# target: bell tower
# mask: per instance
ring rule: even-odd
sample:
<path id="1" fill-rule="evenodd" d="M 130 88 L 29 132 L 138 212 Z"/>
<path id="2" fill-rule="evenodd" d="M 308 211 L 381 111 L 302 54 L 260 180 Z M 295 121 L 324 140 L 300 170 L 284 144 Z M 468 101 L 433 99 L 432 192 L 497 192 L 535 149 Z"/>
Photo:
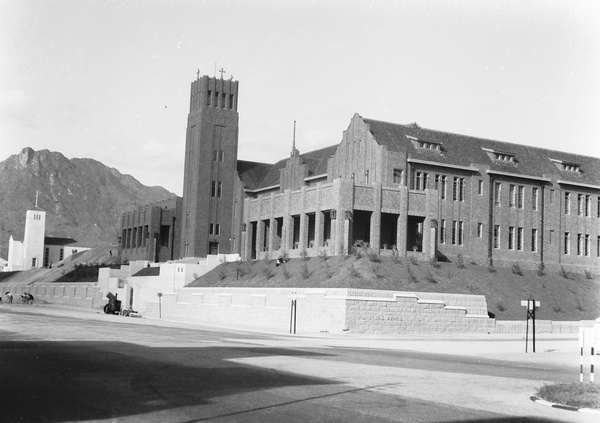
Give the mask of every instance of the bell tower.
<path id="1" fill-rule="evenodd" d="M 190 107 L 187 124 L 183 192 L 183 207 L 181 219 L 181 246 L 180 251 L 182 257 L 204 257 L 208 254 L 226 254 L 231 252 L 232 224 L 234 201 L 234 180 L 236 172 L 238 145 L 238 81 L 223 79 L 223 69 L 220 78 L 197 75 L 197 79 L 191 83 Z"/>

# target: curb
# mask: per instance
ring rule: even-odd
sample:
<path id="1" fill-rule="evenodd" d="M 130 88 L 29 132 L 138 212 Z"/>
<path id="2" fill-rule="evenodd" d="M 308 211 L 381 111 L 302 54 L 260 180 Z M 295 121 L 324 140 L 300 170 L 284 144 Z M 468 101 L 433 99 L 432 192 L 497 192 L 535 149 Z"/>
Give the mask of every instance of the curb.
<path id="1" fill-rule="evenodd" d="M 549 402 L 538 397 L 534 395 L 530 396 L 530 398 L 532 401 L 538 404 L 555 408 L 571 411 L 593 414 L 600 414 L 600 409 L 590 408 L 580 408 Z"/>

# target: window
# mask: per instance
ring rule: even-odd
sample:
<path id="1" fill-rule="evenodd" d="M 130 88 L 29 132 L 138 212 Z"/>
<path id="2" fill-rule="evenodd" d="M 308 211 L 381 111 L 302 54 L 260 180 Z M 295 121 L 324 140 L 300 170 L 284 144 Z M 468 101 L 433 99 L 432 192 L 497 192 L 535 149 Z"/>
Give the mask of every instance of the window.
<path id="1" fill-rule="evenodd" d="M 516 186 L 512 184 L 510 184 L 509 187 L 509 207 L 514 208 L 516 203 Z"/>
<path id="2" fill-rule="evenodd" d="M 427 181 L 428 177 L 427 173 L 423 172 L 415 172 L 414 189 L 417 190 L 424 191 L 427 187 Z"/>
<path id="3" fill-rule="evenodd" d="M 591 246 L 591 241 L 590 236 L 589 234 L 585 234 L 584 256 L 588 257 L 590 256 Z"/>
<path id="4" fill-rule="evenodd" d="M 589 195 L 585 195 L 585 215 L 586 217 L 590 217 L 591 215 L 591 196 Z"/>
<path id="5" fill-rule="evenodd" d="M 519 186 L 518 189 L 518 195 L 517 206 L 519 209 L 523 209 L 524 199 L 524 186 Z"/>
<path id="6" fill-rule="evenodd" d="M 136 227 L 132 229 L 132 248 L 134 248 L 138 245 L 136 243 L 137 241 L 137 227 Z"/>
<path id="7" fill-rule="evenodd" d="M 461 221 L 459 222 L 458 231 L 458 243 L 459 245 L 463 245 L 464 224 L 464 223 L 465 222 Z"/>
<path id="8" fill-rule="evenodd" d="M 214 181 L 212 181 L 211 196 L 214 197 L 222 197 L 222 182 Z"/>
<path id="9" fill-rule="evenodd" d="M 500 225 L 494 225 L 493 241 L 493 245 L 495 249 L 499 249 L 500 247 Z"/>
<path id="10" fill-rule="evenodd" d="M 538 188 L 534 187 L 532 189 L 532 210 L 536 211 L 537 209 L 538 211 Z"/>
<path id="11" fill-rule="evenodd" d="M 221 108 L 226 108 L 226 93 L 222 93 L 222 99 Z"/>
<path id="12" fill-rule="evenodd" d="M 553 244 L 554 240 L 554 230 L 550 230 L 549 237 L 549 243 L 552 244 Z"/>
<path id="13" fill-rule="evenodd" d="M 554 189 L 550 190 L 549 197 L 549 204 L 553 204 L 554 198 L 554 190 L 552 190 Z"/>
<path id="14" fill-rule="evenodd" d="M 465 195 L 465 180 L 464 178 L 454 177 L 453 182 L 453 201 L 464 201 Z"/>
<path id="15" fill-rule="evenodd" d="M 440 226 L 440 243 L 445 244 L 446 242 L 446 221 L 445 219 L 441 219 Z"/>
<path id="16" fill-rule="evenodd" d="M 597 257 L 600 257 L 600 235 L 598 235 L 597 238 Z"/>
<path id="17" fill-rule="evenodd" d="M 365 183 L 368 184 L 369 184 L 369 170 L 365 170 Z"/>
<path id="18" fill-rule="evenodd" d="M 508 243 L 508 247 L 510 250 L 514 250 L 515 248 L 515 242 L 514 244 L 515 238 L 515 227 L 509 226 Z"/>
<path id="19" fill-rule="evenodd" d="M 458 177 L 454 177 L 453 180 L 453 201 L 457 201 L 459 196 L 459 179 Z"/>
<path id="20" fill-rule="evenodd" d="M 478 183 L 478 193 L 479 195 L 483 195 L 483 180 L 479 180 Z"/>
<path id="21" fill-rule="evenodd" d="M 598 196 L 597 205 L 597 217 L 600 218 L 600 196 Z"/>
<path id="22" fill-rule="evenodd" d="M 520 227 L 518 228 L 517 229 L 517 248 L 519 251 L 523 251 L 523 229 L 524 228 Z"/>
<path id="23" fill-rule="evenodd" d="M 36 263 L 37 259 L 36 258 L 32 258 L 32 267 L 36 267 Z"/>
<path id="24" fill-rule="evenodd" d="M 465 180 L 464 178 L 460 178 L 460 193 L 459 198 L 460 196 L 460 201 L 465 201 L 465 195 L 466 187 Z"/>
<path id="25" fill-rule="evenodd" d="M 206 102 L 206 106 L 210 106 L 211 105 L 212 95 L 212 91 L 209 90 L 207 94 Z"/>
<path id="26" fill-rule="evenodd" d="M 501 204 L 500 200 L 501 196 L 501 183 L 499 182 L 495 182 L 494 187 L 494 202 L 495 206 L 500 206 Z"/>
<path id="27" fill-rule="evenodd" d="M 482 238 L 483 236 L 483 223 L 478 223 L 477 226 L 477 236 L 478 238 Z"/>
<path id="28" fill-rule="evenodd" d="M 577 255 L 579 256 L 583 255 L 584 243 L 584 239 L 583 234 L 579 233 L 577 235 Z"/>
<path id="29" fill-rule="evenodd" d="M 403 170 L 401 169 L 393 169 L 393 183 L 396 184 L 402 184 L 403 174 Z"/>
<path id="30" fill-rule="evenodd" d="M 224 160 L 224 152 L 221 150 L 213 150 L 213 161 L 218 162 L 223 162 Z"/>
<path id="31" fill-rule="evenodd" d="M 458 222 L 453 220 L 452 225 L 452 245 L 456 245 L 457 244 L 458 230 Z"/>
<path id="32" fill-rule="evenodd" d="M 537 244 L 538 242 L 537 229 L 533 228 L 531 234 L 531 251 L 533 252 L 537 252 L 538 248 Z"/>
<path id="33" fill-rule="evenodd" d="M 447 176 L 445 175 L 443 175 L 441 179 L 441 183 L 442 187 L 441 192 L 441 198 L 442 200 L 446 199 L 447 187 Z M 599 204 L 599 211 L 600 209 L 600 202 Z M 600 215 L 600 210 L 599 213 Z"/>
<path id="34" fill-rule="evenodd" d="M 210 223 L 209 228 L 209 234 L 212 235 L 220 235 L 220 224 L 216 224 Z"/>
<path id="35" fill-rule="evenodd" d="M 582 194 L 578 194 L 578 199 L 577 212 L 578 216 L 583 216 L 584 210 L 584 195 Z"/>
<path id="36" fill-rule="evenodd" d="M 64 250 L 62 247 L 59 251 L 59 261 L 62 261 L 64 257 Z"/>
<path id="37" fill-rule="evenodd" d="M 564 253 L 565 255 L 569 255 L 570 253 L 570 234 L 569 232 L 565 232 L 564 237 Z"/>
<path id="38" fill-rule="evenodd" d="M 565 214 L 570 214 L 570 194 L 569 192 L 565 192 L 565 205 L 564 203 L 565 210 Z"/>
<path id="39" fill-rule="evenodd" d="M 234 96 L 235 95 L 231 94 L 229 96 L 229 109 L 232 110 L 233 110 L 234 102 Z"/>

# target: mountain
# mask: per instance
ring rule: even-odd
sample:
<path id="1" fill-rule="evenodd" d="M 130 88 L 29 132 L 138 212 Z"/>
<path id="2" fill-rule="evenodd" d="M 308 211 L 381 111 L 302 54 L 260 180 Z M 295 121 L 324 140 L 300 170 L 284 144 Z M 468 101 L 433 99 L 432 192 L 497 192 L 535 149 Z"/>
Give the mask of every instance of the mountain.
<path id="1" fill-rule="evenodd" d="M 30 148 L 25 148 L 18 154 L 12 156 L 0 163 L 0 257 L 7 258 L 8 252 L 8 240 L 11 234 L 18 240 L 23 240 L 25 216 L 26 211 L 35 206 L 36 191 L 39 192 L 38 207 L 46 211 L 46 236 L 74 238 L 82 246 L 95 246 L 115 243 L 118 235 L 118 220 L 121 213 L 137 206 L 173 198 L 174 194 L 161 187 L 146 187 L 130 175 L 124 175 L 114 168 L 110 168 L 95 160 L 77 158 L 69 159 L 60 153 L 46 150 L 36 151 Z"/>

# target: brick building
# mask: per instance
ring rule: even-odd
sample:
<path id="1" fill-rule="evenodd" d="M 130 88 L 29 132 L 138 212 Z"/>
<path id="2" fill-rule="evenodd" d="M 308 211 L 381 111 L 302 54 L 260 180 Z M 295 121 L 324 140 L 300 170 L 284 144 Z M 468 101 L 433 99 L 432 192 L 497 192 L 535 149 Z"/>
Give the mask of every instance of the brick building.
<path id="1" fill-rule="evenodd" d="M 417 123 L 405 125 L 366 119 L 357 114 L 352 119 L 339 144 L 301 154 L 293 144 L 290 157 L 271 164 L 238 160 L 238 81 L 199 76 L 191 84 L 190 107 L 187 125 L 183 199 L 173 207 L 167 220 L 174 219 L 168 237 L 172 243 L 163 251 L 149 253 L 140 234 L 156 234 L 162 240 L 164 218 L 151 215 L 162 224 L 152 223 L 154 229 L 146 231 L 146 223 L 140 224 L 140 211 L 123 214 L 121 244 L 126 258 L 154 259 L 197 257 L 221 253 L 239 253 L 245 259 L 268 257 L 329 254 L 336 255 L 349 252 L 356 241 L 362 241 L 378 252 L 389 255 L 394 249 L 403 256 L 414 255 L 424 259 L 462 256 L 467 260 L 483 263 L 515 262 L 590 268 L 600 266 L 600 159 L 591 157 L 421 128 Z"/>
<path id="2" fill-rule="evenodd" d="M 396 248 L 402 256 L 414 254 L 424 259 L 463 256 L 468 260 L 483 263 L 514 262 L 591 268 L 600 266 L 600 159 L 596 158 L 422 128 L 415 123 L 404 125 L 365 119 L 356 113 L 339 144 L 302 155 L 293 147 L 291 157 L 271 166 L 259 183 L 245 189 L 242 257 L 248 258 L 276 257 L 284 251 L 291 257 L 302 255 L 337 254 L 348 252 L 355 241 L 363 241 L 376 251 L 386 254 Z"/>
<path id="3" fill-rule="evenodd" d="M 120 226 L 119 249 L 118 253 L 122 260 L 146 260 L 154 262 L 164 262 L 168 260 L 178 259 L 181 255 L 179 250 L 181 229 L 179 217 L 182 200 L 179 196 L 172 199 L 140 207 L 125 213 L 121 217 Z"/>

